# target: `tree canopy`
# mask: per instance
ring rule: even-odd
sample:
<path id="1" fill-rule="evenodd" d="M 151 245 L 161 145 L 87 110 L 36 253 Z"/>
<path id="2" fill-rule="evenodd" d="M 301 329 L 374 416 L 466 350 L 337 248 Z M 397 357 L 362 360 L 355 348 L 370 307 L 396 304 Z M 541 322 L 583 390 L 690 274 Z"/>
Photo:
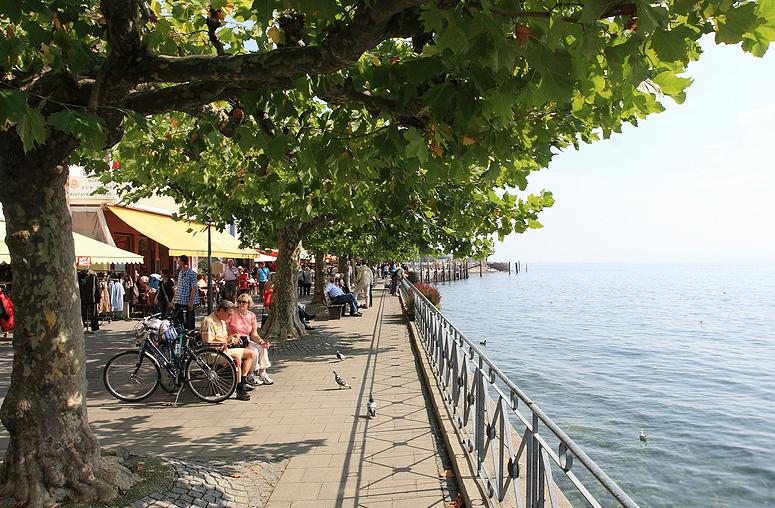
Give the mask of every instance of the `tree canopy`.
<path id="1" fill-rule="evenodd" d="M 700 56 L 699 38 L 712 33 L 717 43 L 740 44 L 742 49 L 760 57 L 775 37 L 775 0 L 589 0 L 569 2 L 533 0 L 0 0 L 0 198 L 7 221 L 7 241 L 18 283 L 13 284 L 18 308 L 14 338 L 15 368 L 0 415 L 11 435 L 0 478 L 21 506 L 41 506 L 69 499 L 103 501 L 116 494 L 111 475 L 100 467 L 99 448 L 86 420 L 83 334 L 79 322 L 71 228 L 65 191 L 68 164 L 79 162 L 97 174 L 142 193 L 154 188 L 180 199 L 185 213 L 219 223 L 237 220 L 249 234 L 276 237 L 284 258 L 281 278 L 289 280 L 302 235 L 328 225 L 409 242 L 416 248 L 471 252 L 486 247 L 487 235 L 539 226 L 536 213 L 553 202 L 550 193 L 517 197 L 512 189 L 525 189 L 530 172 L 545 168 L 558 150 L 604 138 L 661 110 L 663 96 L 681 102 L 691 81 L 683 75 L 688 64 Z M 296 304 L 279 298 L 274 302 L 292 316 Z M 111 150 L 121 168 L 108 168 L 104 150 Z"/>

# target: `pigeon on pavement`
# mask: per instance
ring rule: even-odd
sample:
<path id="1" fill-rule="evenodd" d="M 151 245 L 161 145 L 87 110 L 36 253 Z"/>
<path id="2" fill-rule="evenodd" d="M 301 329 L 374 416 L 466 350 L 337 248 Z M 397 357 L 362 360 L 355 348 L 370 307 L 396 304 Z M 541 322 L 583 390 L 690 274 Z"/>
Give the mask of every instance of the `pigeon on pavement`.
<path id="1" fill-rule="evenodd" d="M 343 361 L 345 357 L 338 351 L 336 352 L 336 356 L 339 361 Z"/>
<path id="2" fill-rule="evenodd" d="M 342 387 L 350 389 L 352 387 L 344 381 L 336 372 L 337 371 L 333 371 L 336 383 L 340 386 L 340 390 Z"/>
<path id="3" fill-rule="evenodd" d="M 370 418 L 372 418 L 376 417 L 376 404 L 374 400 L 372 395 L 370 394 L 369 400 L 367 404 L 367 410 Z"/>

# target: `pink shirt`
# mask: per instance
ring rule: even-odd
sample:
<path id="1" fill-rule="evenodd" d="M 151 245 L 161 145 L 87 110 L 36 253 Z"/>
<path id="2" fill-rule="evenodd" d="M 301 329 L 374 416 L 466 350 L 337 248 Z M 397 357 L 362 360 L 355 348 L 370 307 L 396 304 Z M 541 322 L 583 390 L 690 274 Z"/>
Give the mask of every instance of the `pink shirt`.
<path id="1" fill-rule="evenodd" d="M 252 311 L 248 311 L 246 316 L 241 315 L 238 310 L 235 310 L 227 321 L 229 334 L 236 334 L 240 336 L 246 336 L 250 337 L 253 330 L 257 323 L 256 316 Z"/>

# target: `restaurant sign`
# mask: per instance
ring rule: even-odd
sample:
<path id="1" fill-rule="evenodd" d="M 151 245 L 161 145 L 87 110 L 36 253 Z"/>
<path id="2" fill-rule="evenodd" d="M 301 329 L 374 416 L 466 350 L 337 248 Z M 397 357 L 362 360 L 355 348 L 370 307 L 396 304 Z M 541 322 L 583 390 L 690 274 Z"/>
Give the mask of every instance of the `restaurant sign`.
<path id="1" fill-rule="evenodd" d="M 70 204 L 116 203 L 118 199 L 114 190 L 104 188 L 102 183 L 96 178 L 92 178 L 84 176 L 74 176 L 72 174 L 69 178 L 69 192 Z"/>

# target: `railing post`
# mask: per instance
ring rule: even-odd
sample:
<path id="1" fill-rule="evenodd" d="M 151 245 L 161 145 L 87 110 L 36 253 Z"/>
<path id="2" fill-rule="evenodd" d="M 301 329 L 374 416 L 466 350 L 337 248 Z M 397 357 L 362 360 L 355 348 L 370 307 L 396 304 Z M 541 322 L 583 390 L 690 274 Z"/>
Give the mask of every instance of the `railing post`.
<path id="1" fill-rule="evenodd" d="M 532 421 L 527 446 L 527 456 L 526 501 L 526 506 L 530 508 L 539 508 L 538 501 L 538 472 L 539 454 L 538 449 L 539 443 L 535 436 L 538 430 L 538 416 L 532 412 Z"/>
<path id="2" fill-rule="evenodd" d="M 484 448 L 485 428 L 484 428 L 486 401 L 485 393 L 484 364 L 483 360 L 480 355 L 478 363 L 478 370 L 476 376 L 476 385 L 477 387 L 475 395 L 476 399 L 475 420 L 475 446 L 476 452 L 477 474 L 481 476 L 481 469 L 484 459 Z"/>

